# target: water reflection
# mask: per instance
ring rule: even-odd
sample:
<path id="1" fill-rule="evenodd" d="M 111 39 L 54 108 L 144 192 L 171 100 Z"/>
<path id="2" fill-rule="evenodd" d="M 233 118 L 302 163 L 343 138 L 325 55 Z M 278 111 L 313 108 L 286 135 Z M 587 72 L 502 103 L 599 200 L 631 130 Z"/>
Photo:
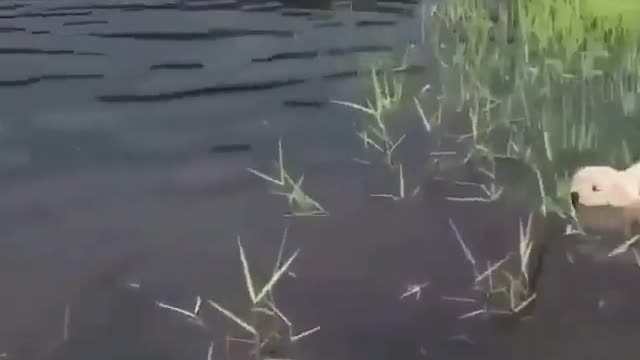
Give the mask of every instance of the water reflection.
<path id="1" fill-rule="evenodd" d="M 8 71 L 0 77 L 0 95 L 4 106 L 0 137 L 0 283 L 7 296 L 0 298 L 0 350 L 12 358 L 80 359 L 90 356 L 101 358 L 203 358 L 213 337 L 217 359 L 224 355 L 223 338 L 237 329 L 210 306 L 203 312 L 213 329 L 208 333 L 157 307 L 156 300 L 183 307 L 201 293 L 204 299 L 213 299 L 245 316 L 246 292 L 237 265 L 236 231 L 240 231 L 258 281 L 265 280 L 279 246 L 286 203 L 279 203 L 260 179 L 247 171 L 248 167 L 267 172 L 274 159 L 277 138 L 284 138 L 285 158 L 293 175 L 305 174 L 304 189 L 330 205 L 333 218 L 293 231 L 292 247 L 308 247 L 294 240 L 300 238 L 312 245 L 307 270 L 294 270 L 310 282 L 282 298 L 320 300 L 317 309 L 308 313 L 310 303 L 282 304 L 283 311 L 296 322 L 296 332 L 312 328 L 323 317 L 322 327 L 344 339 L 343 345 L 324 346 L 334 335 L 316 340 L 314 353 L 343 357 L 352 350 L 349 341 L 363 344 L 381 335 L 358 330 L 387 300 L 383 296 L 362 310 L 343 300 L 370 295 L 365 287 L 341 293 L 335 289 L 353 287 L 345 279 L 362 279 L 362 264 L 351 259 L 354 253 L 368 249 L 357 241 L 343 256 L 331 255 L 351 234 L 335 234 L 343 218 L 357 214 L 370 195 L 361 168 L 353 163 L 352 116 L 329 104 L 332 98 L 359 96 L 369 72 L 368 64 L 403 53 L 408 39 L 416 36 L 412 2 L 386 3 L 223 1 L 64 1 L 54 3 L 30 2 L 0 9 L 0 18 L 9 23 L 1 30 L 0 62 Z M 424 64 L 397 70 L 414 76 L 426 72 Z M 419 339 L 404 340 L 385 328 L 396 338 L 388 353 L 396 353 L 396 346 Z M 385 318 L 391 328 L 404 328 L 405 324 L 386 313 Z M 329 255 L 337 265 L 335 272 L 322 271 Z M 406 214 L 412 224 L 421 224 L 416 215 Z M 317 241 L 326 236 L 336 241 Z M 287 282 L 296 280 L 288 273 Z"/>

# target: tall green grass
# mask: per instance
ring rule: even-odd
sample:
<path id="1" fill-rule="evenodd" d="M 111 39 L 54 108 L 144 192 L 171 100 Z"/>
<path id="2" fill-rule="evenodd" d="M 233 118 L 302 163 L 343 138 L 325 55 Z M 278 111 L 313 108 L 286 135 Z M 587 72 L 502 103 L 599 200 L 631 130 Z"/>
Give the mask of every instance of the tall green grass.
<path id="1" fill-rule="evenodd" d="M 638 79 L 640 75 L 640 26 L 628 19 L 630 13 L 640 13 L 640 7 L 623 0 L 616 2 L 617 11 L 599 6 L 596 0 L 516 0 L 512 1 L 468 0 L 454 0 L 440 3 L 427 22 L 433 37 L 433 48 L 439 64 L 441 95 L 447 108 L 466 113 L 474 144 L 488 150 L 489 155 L 517 158 L 530 165 L 539 178 L 539 193 L 542 197 L 541 208 L 543 212 L 550 210 L 564 214 L 569 211 L 565 200 L 568 174 L 580 165 L 597 163 L 618 166 L 629 165 L 640 150 L 640 127 L 637 104 L 640 91 Z"/>

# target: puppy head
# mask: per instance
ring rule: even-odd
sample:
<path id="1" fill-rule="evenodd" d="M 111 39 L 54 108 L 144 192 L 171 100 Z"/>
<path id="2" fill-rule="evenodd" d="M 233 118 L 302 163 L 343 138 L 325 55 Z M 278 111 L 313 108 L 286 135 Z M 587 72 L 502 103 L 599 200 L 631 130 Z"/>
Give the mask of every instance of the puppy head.
<path id="1" fill-rule="evenodd" d="M 574 208 L 580 205 L 585 206 L 602 206 L 625 207 L 640 198 L 640 184 L 630 174 L 605 166 L 590 166 L 579 169 L 574 175 L 571 182 L 571 203 Z"/>

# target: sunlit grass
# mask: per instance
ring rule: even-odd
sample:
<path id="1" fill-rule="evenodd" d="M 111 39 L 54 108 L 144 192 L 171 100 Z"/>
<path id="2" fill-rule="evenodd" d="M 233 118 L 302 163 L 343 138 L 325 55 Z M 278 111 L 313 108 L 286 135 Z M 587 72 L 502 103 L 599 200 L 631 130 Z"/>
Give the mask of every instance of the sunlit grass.
<path id="1" fill-rule="evenodd" d="M 528 0 L 506 1 L 476 0 L 453 0 L 437 4 L 427 20 L 434 38 L 433 49 L 440 69 L 441 89 L 429 89 L 448 107 L 466 113 L 474 146 L 485 147 L 484 157 L 506 156 L 518 159 L 529 165 L 537 177 L 539 198 L 533 200 L 543 214 L 554 213 L 566 219 L 574 217 L 573 210 L 567 206 L 565 189 L 567 174 L 587 160 L 629 166 L 632 154 L 640 151 L 637 141 L 640 132 L 631 119 L 619 122 L 616 118 L 637 118 L 640 69 L 640 27 L 615 17 L 627 5 L 605 11 L 591 1 L 581 9 L 581 1 L 555 0 Z M 432 123 L 426 119 L 435 114 L 431 110 L 419 114 L 428 131 Z M 490 198 L 454 199 L 460 201 L 486 201 Z M 636 13 L 639 8 L 636 4 L 630 12 Z"/>

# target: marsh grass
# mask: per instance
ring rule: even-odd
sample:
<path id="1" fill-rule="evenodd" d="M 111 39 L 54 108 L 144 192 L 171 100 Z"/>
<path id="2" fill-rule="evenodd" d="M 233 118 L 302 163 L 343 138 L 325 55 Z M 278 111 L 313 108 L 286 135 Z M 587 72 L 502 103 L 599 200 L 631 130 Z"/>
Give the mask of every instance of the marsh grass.
<path id="1" fill-rule="evenodd" d="M 467 114 L 471 148 L 486 148 L 482 155 L 488 158 L 509 157 L 526 163 L 536 174 L 539 184 L 537 195 L 538 209 L 542 214 L 555 213 L 568 220 L 576 216 L 567 204 L 568 174 L 584 163 L 606 163 L 615 166 L 628 166 L 633 160 L 632 154 L 640 152 L 640 146 L 636 140 L 640 135 L 640 130 L 631 119 L 638 119 L 637 106 L 640 70 L 640 27 L 630 21 L 631 16 L 610 10 L 606 11 L 590 2 L 587 7 L 580 8 L 581 1 L 557 0 L 528 0 L 506 1 L 478 0 L 455 0 L 437 4 L 426 20 L 433 35 L 433 49 L 440 71 L 440 88 L 430 91 L 448 107 Z M 640 14 L 639 5 L 624 11 Z M 428 118 L 428 114 L 420 114 L 421 119 Z"/>
<path id="2" fill-rule="evenodd" d="M 640 235 L 635 235 L 620 245 L 615 248 L 611 251 L 610 251 L 608 255 L 609 257 L 618 255 L 626 252 L 630 249 L 635 250 L 635 248 L 631 248 L 638 242 L 636 241 L 640 240 Z M 636 252 L 634 251 L 634 255 L 636 255 Z"/>
<path id="3" fill-rule="evenodd" d="M 459 184 L 463 184 L 478 187 L 482 190 L 484 196 L 480 197 L 464 197 L 446 196 L 446 199 L 450 201 L 461 202 L 474 202 L 489 203 L 494 202 L 499 200 L 503 192 L 504 188 L 495 184 L 496 183 L 490 183 L 489 185 L 472 183 L 466 183 L 456 182 Z"/>
<path id="4" fill-rule="evenodd" d="M 462 251 L 467 262 L 471 265 L 473 276 L 473 285 L 472 289 L 480 293 L 480 299 L 464 298 L 469 302 L 484 302 L 481 308 L 462 315 L 458 318 L 464 319 L 482 315 L 503 315 L 520 316 L 523 312 L 535 299 L 537 295 L 532 286 L 531 272 L 531 257 L 534 244 L 531 235 L 533 214 L 529 215 L 526 225 L 520 221 L 520 228 L 518 250 L 507 253 L 505 257 L 494 263 L 486 261 L 486 270 L 480 272 L 478 262 L 453 221 L 449 218 L 449 224 Z M 512 258 L 517 258 L 518 269 L 503 270 Z"/>
<path id="5" fill-rule="evenodd" d="M 265 358 L 263 350 L 267 344 L 278 348 L 287 347 L 287 344 L 293 344 L 305 337 L 319 330 L 319 326 L 295 335 L 292 323 L 276 305 L 273 291 L 275 286 L 287 272 L 299 253 L 298 249 L 283 262 L 284 245 L 287 237 L 287 231 L 285 231 L 275 267 L 269 279 L 262 287 L 258 288 L 251 273 L 249 264 L 243 247 L 238 237 L 238 247 L 246 288 L 249 296 L 251 320 L 245 320 L 225 308 L 216 302 L 209 299 L 207 303 L 245 331 L 252 338 L 227 338 L 227 350 L 231 341 L 238 341 L 248 343 L 253 346 L 252 355 L 257 359 Z"/>
<path id="6" fill-rule="evenodd" d="M 286 169 L 285 170 L 281 138 L 278 141 L 278 159 L 275 163 L 279 173 L 274 177 L 265 174 L 254 169 L 248 168 L 247 170 L 265 180 L 269 183 L 276 186 L 277 189 L 271 193 L 278 195 L 283 196 L 287 199 L 291 212 L 284 216 L 325 216 L 329 214 L 318 202 L 309 196 L 303 191 L 302 184 L 304 180 L 304 175 L 302 175 L 295 181 Z"/>
<path id="7" fill-rule="evenodd" d="M 376 197 L 387 198 L 391 199 L 395 201 L 399 201 L 408 198 L 412 198 L 419 194 L 420 190 L 421 189 L 419 185 L 414 187 L 413 190 L 409 191 L 407 190 L 407 186 L 405 180 L 404 169 L 402 164 L 399 164 L 392 169 L 397 171 L 398 175 L 398 179 L 397 180 L 398 186 L 396 194 L 382 193 L 376 194 L 372 194 L 369 196 Z"/>
<path id="8" fill-rule="evenodd" d="M 226 336 L 225 341 L 225 347 L 227 359 L 232 360 L 231 344 L 239 342 L 251 346 L 250 354 L 255 360 L 268 359 L 267 353 L 275 350 L 287 357 L 291 345 L 320 330 L 319 326 L 295 334 L 293 324 L 277 306 L 274 293 L 275 288 L 285 275 L 291 274 L 290 269 L 299 253 L 299 249 L 285 259 L 284 251 L 288 233 L 288 227 L 284 232 L 275 265 L 271 274 L 267 281 L 260 288 L 256 283 L 254 276 L 251 271 L 245 250 L 238 236 L 237 242 L 242 274 L 249 299 L 248 320 L 242 317 L 212 300 L 203 300 L 199 295 L 196 299 L 193 309 L 184 309 L 160 302 L 155 302 L 159 307 L 173 311 L 183 316 L 190 322 L 200 327 L 207 328 L 207 324 L 201 315 L 202 304 L 207 304 L 217 311 L 243 331 L 248 337 L 240 337 Z M 208 358 L 212 358 L 213 350 L 213 342 L 208 349 Z"/>
<path id="9" fill-rule="evenodd" d="M 398 72 L 407 66 L 406 55 L 400 67 L 391 67 L 383 65 L 371 67 L 370 72 L 372 95 L 366 100 L 364 105 L 332 99 L 332 103 L 345 106 L 362 112 L 365 116 L 360 123 L 359 129 L 356 134 L 358 138 L 362 140 L 364 151 L 371 150 L 382 155 L 385 164 L 391 172 L 397 174 L 397 190 L 390 193 L 381 193 L 371 194 L 372 197 L 379 197 L 388 198 L 397 201 L 414 197 L 420 192 L 420 185 L 416 186 L 412 189 L 408 189 L 405 179 L 404 165 L 396 157 L 396 151 L 406 137 L 406 133 L 400 124 L 394 121 L 394 113 L 405 104 L 405 76 Z M 426 132 L 430 133 L 441 121 L 441 110 L 433 115 L 427 116 L 417 95 L 412 100 Z M 372 164 L 372 161 L 354 158 L 355 161 L 368 165 Z M 419 93 L 423 93 L 429 91 L 429 86 L 424 86 Z"/>
<path id="10" fill-rule="evenodd" d="M 394 135 L 394 130 L 392 122 L 392 116 L 389 116 L 399 105 L 403 99 L 403 76 L 392 70 L 382 69 L 374 67 L 370 69 L 373 96 L 366 100 L 364 105 L 346 101 L 332 100 L 331 102 L 336 104 L 343 105 L 362 112 L 366 115 L 357 136 L 361 139 L 365 150 L 371 148 L 383 154 L 387 165 L 393 165 L 393 155 L 395 150 L 402 142 L 406 135 Z"/>

